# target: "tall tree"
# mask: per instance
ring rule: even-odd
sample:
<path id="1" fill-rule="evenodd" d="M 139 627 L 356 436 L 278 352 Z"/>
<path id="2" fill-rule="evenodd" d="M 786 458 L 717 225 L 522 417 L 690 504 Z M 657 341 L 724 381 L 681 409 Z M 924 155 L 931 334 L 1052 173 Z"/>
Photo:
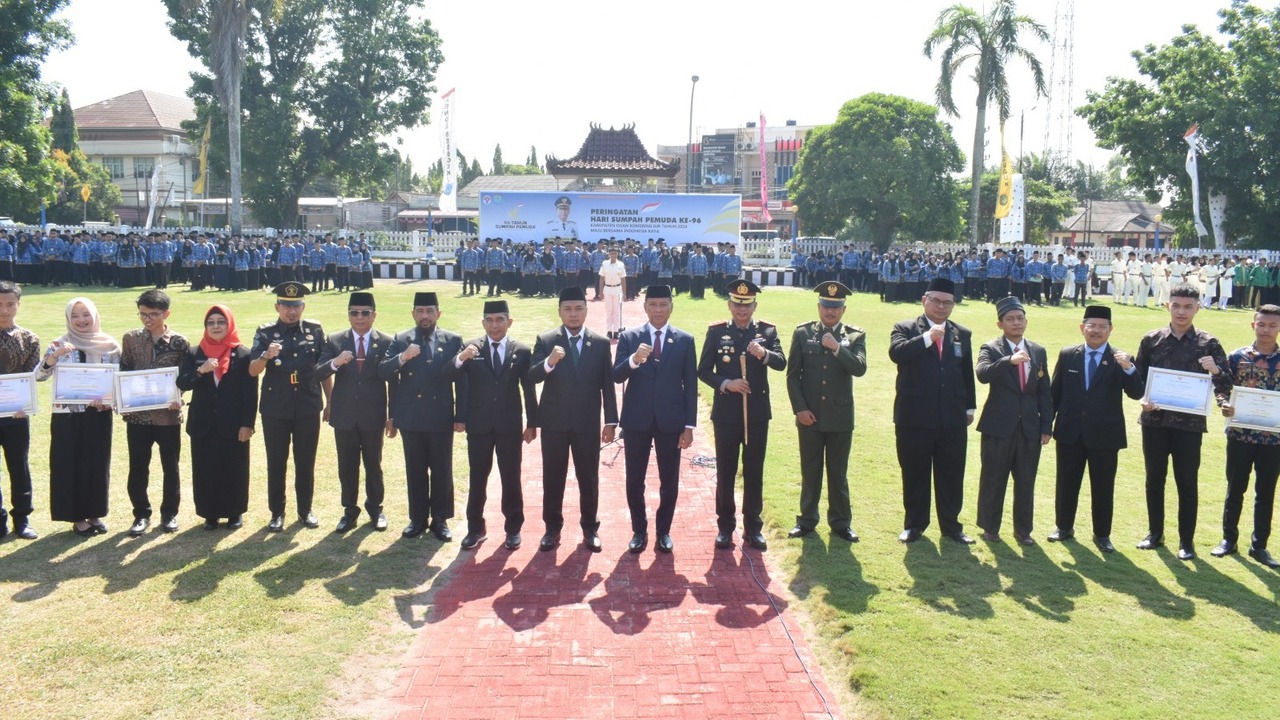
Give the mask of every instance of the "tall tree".
<path id="1" fill-rule="evenodd" d="M 63 87 L 60 97 L 54 106 L 49 125 L 52 138 L 52 148 L 71 155 L 78 147 L 78 131 L 70 101 L 68 91 Z"/>
<path id="2" fill-rule="evenodd" d="M 937 108 L 904 97 L 874 93 L 844 103 L 834 123 L 816 128 L 808 134 L 788 189 L 808 233 L 834 235 L 850 225 L 862 225 L 876 246 L 884 249 L 901 233 L 913 240 L 953 239 L 961 226 L 953 173 L 963 169 L 963 155 L 951 135 L 949 127 L 939 120 Z"/>
<path id="3" fill-rule="evenodd" d="M 527 166 L 541 170 L 541 165 L 538 159 L 536 147 L 531 145 L 531 149 L 529 157 L 526 163 Z"/>
<path id="4" fill-rule="evenodd" d="M 941 12 L 924 46 L 924 55 L 931 59 L 940 48 L 940 75 L 935 91 L 938 104 L 949 116 L 959 115 L 953 93 L 957 73 L 971 59 L 974 65 L 972 78 L 977 88 L 975 129 L 971 160 L 971 179 L 970 218 L 971 242 L 977 243 L 980 180 L 983 170 L 983 155 L 987 107 L 995 102 L 1001 123 L 1011 115 L 1007 67 L 1012 60 L 1024 61 L 1032 73 L 1037 98 L 1047 93 L 1042 67 L 1034 54 L 1022 44 L 1021 36 L 1028 33 L 1034 40 L 1047 41 L 1049 36 L 1043 25 L 1028 16 L 1017 14 L 1015 0 L 996 0 L 985 16 L 961 4 L 952 5 Z"/>
<path id="5" fill-rule="evenodd" d="M 503 157 L 500 145 L 496 143 L 493 158 L 491 175 L 504 175 L 506 166 L 503 161 Z"/>

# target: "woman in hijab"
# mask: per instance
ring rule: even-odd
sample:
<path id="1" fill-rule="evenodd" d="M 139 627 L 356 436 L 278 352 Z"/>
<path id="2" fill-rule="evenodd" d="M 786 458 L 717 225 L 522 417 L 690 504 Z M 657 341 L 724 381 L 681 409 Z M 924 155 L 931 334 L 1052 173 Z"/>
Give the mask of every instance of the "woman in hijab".
<path id="1" fill-rule="evenodd" d="M 67 405 L 54 403 L 52 408 L 49 459 L 52 520 L 72 522 L 75 533 L 85 537 L 106 533 L 102 518 L 107 515 L 113 420 L 111 410 L 112 398 L 108 396 L 84 405 Z M 52 376 L 57 367 L 78 364 L 119 364 L 120 347 L 115 339 L 101 332 L 100 316 L 94 303 L 84 296 L 69 300 L 65 310 L 67 333 L 51 343 L 37 371 L 37 379 L 43 381 Z"/>
<path id="2" fill-rule="evenodd" d="M 215 530 L 221 518 L 228 518 L 228 528 L 236 529 L 242 526 L 242 514 L 248 509 L 250 441 L 254 431 L 258 399 L 258 381 L 248 373 L 249 351 L 240 341 L 233 315 L 227 306 L 215 305 L 205 313 L 203 338 L 199 344 L 191 348 L 181 367 L 177 383 L 180 390 L 192 392 L 186 427 L 190 440 L 193 493 L 197 515 L 205 519 L 205 528 Z"/>

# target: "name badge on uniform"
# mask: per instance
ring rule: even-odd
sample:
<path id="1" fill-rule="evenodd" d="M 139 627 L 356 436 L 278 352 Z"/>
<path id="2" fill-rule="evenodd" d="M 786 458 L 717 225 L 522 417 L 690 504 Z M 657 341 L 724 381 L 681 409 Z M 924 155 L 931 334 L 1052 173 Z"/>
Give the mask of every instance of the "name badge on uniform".
<path id="1" fill-rule="evenodd" d="M 957 341 L 953 341 L 953 356 L 957 358 L 962 358 L 963 354 L 962 344 Z"/>

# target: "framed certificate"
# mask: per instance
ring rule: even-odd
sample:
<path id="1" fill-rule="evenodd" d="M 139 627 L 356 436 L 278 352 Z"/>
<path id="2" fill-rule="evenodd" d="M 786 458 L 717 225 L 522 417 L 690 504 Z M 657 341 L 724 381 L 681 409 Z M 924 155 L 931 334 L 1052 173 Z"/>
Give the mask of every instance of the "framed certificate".
<path id="1" fill-rule="evenodd" d="M 112 405 L 114 400 L 114 376 L 118 369 L 118 364 L 98 364 L 60 363 L 55 366 L 52 378 L 53 403 L 68 405 L 88 405 L 95 401 L 101 401 L 103 405 Z"/>
<path id="2" fill-rule="evenodd" d="M 0 418 L 9 418 L 20 412 L 30 415 L 35 415 L 37 406 L 37 393 L 35 372 L 0 375 Z"/>
<path id="3" fill-rule="evenodd" d="M 1227 427 L 1232 428 L 1250 429 L 1271 432 L 1280 432 L 1280 392 L 1238 386 L 1233 388 L 1229 402 L 1234 411 L 1234 416 L 1225 419 Z"/>
<path id="4" fill-rule="evenodd" d="M 1212 377 L 1205 373 L 1195 373 L 1150 367 L 1147 381 L 1145 401 L 1155 404 L 1161 410 L 1205 416 L 1209 415 L 1214 405 Z"/>
<path id="5" fill-rule="evenodd" d="M 166 367 L 156 369 L 116 372 L 114 376 L 114 392 L 116 400 L 116 409 L 121 413 L 137 412 L 160 409 L 167 409 L 173 403 L 180 402 L 180 393 L 176 385 L 178 367 Z"/>

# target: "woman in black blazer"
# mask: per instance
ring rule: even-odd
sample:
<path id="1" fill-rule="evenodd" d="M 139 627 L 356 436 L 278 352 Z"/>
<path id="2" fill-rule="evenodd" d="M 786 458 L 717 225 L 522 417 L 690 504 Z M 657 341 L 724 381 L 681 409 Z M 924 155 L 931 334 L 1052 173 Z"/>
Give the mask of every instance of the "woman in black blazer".
<path id="1" fill-rule="evenodd" d="M 192 347 L 182 364 L 177 382 L 179 389 L 192 393 L 185 431 L 190 436 L 193 492 L 197 515 L 204 518 L 206 529 L 216 529 L 220 518 L 228 518 L 228 527 L 235 529 L 242 526 L 242 514 L 247 510 L 249 490 L 249 441 L 254 432 L 258 399 L 258 379 L 248 376 L 249 350 L 239 340 L 233 315 L 227 307 L 215 304 L 205 315 L 204 335 L 200 343 Z"/>

